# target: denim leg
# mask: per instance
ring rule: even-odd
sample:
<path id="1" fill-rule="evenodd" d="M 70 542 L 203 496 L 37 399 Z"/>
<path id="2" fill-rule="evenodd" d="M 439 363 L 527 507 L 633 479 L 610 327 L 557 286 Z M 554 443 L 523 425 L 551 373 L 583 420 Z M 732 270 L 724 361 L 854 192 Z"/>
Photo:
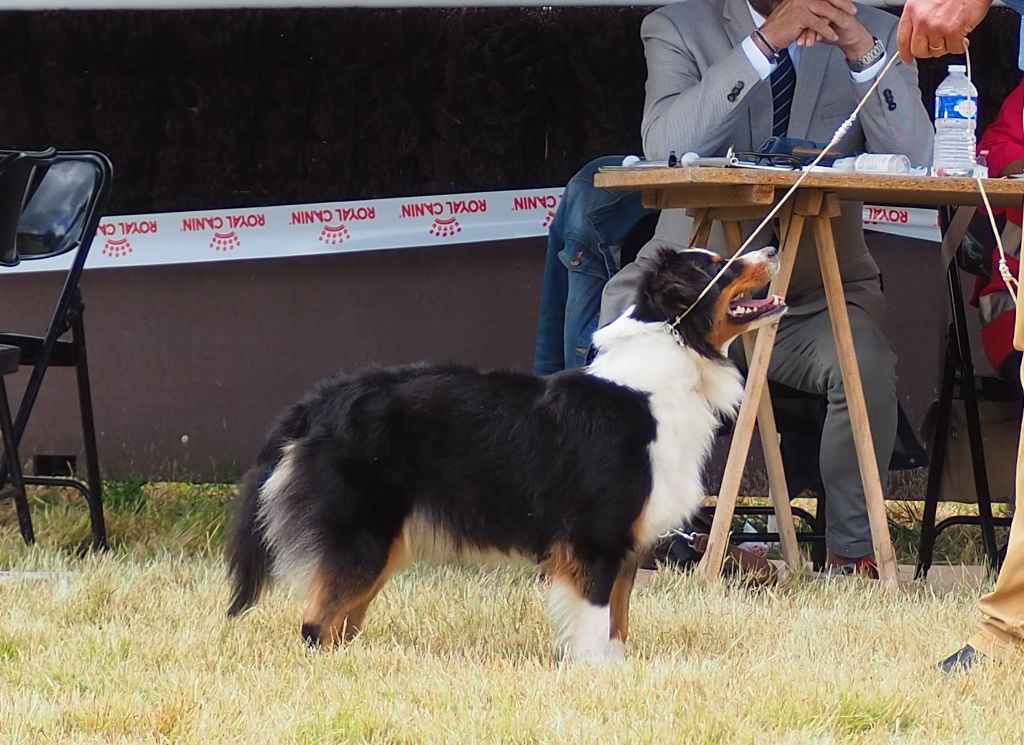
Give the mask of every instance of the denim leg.
<path id="1" fill-rule="evenodd" d="M 566 269 L 560 257 L 564 243 L 564 201 L 558 205 L 555 217 L 550 225 L 545 260 L 533 371 L 537 375 L 548 375 L 564 369 L 566 356 L 563 342 L 569 283 Z"/>
<path id="2" fill-rule="evenodd" d="M 623 156 L 607 156 L 590 161 L 568 183 L 549 230 L 537 341 L 535 347 L 534 374 L 543 375 L 584 365 L 593 334 L 598 324 L 602 291 L 609 278 L 619 269 L 621 247 L 635 224 L 651 211 L 644 208 L 638 194 L 599 189 L 594 186 L 594 175 L 603 166 L 621 163 Z"/>
<path id="3" fill-rule="evenodd" d="M 602 293 L 608 277 L 602 262 L 595 261 L 592 249 L 589 253 L 585 244 L 569 241 L 563 250 L 562 257 L 567 269 L 568 285 L 564 322 L 564 357 L 566 370 L 585 366 L 593 334 L 598 326 Z"/>

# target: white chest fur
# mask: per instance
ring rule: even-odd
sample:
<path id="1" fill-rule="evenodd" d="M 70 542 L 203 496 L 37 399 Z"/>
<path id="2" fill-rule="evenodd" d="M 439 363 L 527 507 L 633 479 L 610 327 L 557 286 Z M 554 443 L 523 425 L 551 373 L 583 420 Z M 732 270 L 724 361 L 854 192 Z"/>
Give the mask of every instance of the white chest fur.
<path id="1" fill-rule="evenodd" d="M 696 511 L 705 496 L 702 481 L 702 471 L 712 446 L 720 412 L 734 413 L 742 398 L 742 378 L 730 363 L 707 359 L 680 345 L 657 323 L 644 323 L 628 317 L 628 313 L 596 333 L 593 341 L 601 352 L 588 369 L 588 373 L 649 394 L 651 411 L 656 423 L 656 436 L 649 448 L 653 486 L 648 503 L 634 531 L 641 545 L 650 545 L 667 530 L 677 526 Z"/>

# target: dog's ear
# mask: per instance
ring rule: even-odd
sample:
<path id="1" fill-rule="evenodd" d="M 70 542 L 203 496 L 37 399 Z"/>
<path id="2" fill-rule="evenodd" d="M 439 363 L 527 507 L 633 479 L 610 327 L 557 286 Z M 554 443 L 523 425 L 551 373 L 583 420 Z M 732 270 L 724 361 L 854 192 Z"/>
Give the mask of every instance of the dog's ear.
<path id="1" fill-rule="evenodd" d="M 667 320 L 684 312 L 695 302 L 712 277 L 708 272 L 707 262 L 701 254 L 689 252 L 679 252 L 669 248 L 661 248 L 656 256 L 655 265 L 645 289 L 645 293 L 650 303 L 664 313 Z"/>

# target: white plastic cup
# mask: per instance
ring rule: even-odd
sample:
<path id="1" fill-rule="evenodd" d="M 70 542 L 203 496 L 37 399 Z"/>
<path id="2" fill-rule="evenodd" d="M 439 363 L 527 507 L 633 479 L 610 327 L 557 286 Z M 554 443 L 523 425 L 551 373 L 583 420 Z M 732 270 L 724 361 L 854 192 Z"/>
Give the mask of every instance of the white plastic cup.
<path id="1" fill-rule="evenodd" d="M 909 158 L 901 154 L 878 154 L 866 153 L 856 157 L 854 170 L 859 173 L 876 173 L 899 174 L 909 173 L 911 165 Z"/>

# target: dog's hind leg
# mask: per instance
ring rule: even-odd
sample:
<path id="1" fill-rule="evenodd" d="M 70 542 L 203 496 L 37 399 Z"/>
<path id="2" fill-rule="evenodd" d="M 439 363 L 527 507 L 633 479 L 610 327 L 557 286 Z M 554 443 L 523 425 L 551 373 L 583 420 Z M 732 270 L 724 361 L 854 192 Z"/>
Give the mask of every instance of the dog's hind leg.
<path id="1" fill-rule="evenodd" d="M 333 645 L 350 641 L 361 629 L 369 604 L 404 560 L 405 552 L 404 540 L 400 536 L 390 541 L 364 537 L 358 542 L 365 548 L 370 543 L 380 543 L 370 553 L 377 557 L 360 556 L 358 561 L 354 561 L 347 551 L 337 555 L 327 555 L 321 561 L 309 589 L 309 602 L 303 616 L 302 635 L 310 646 Z"/>

